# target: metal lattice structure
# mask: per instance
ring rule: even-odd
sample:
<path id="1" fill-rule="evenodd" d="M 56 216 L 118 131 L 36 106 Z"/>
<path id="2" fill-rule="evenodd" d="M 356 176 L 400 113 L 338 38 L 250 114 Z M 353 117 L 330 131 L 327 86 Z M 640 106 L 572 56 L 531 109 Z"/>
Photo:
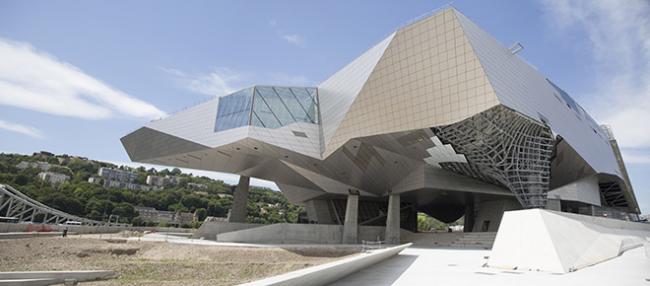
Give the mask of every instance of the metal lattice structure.
<path id="1" fill-rule="evenodd" d="M 628 202 L 625 196 L 625 193 L 621 186 L 620 182 L 600 182 L 599 185 L 600 190 L 601 200 L 605 206 L 609 207 L 613 207 L 628 208 Z"/>
<path id="2" fill-rule="evenodd" d="M 455 150 L 467 158 L 468 163 L 452 162 L 442 163 L 441 166 L 446 169 L 492 183 L 497 183 L 506 187 L 514 193 L 522 206 L 529 208 L 544 207 L 546 203 L 546 194 L 549 189 L 550 173 L 550 163 L 555 141 L 551 131 L 548 127 L 530 119 L 503 106 L 498 106 L 458 123 L 438 128 L 433 130 L 440 139 L 453 145 Z"/>
<path id="3" fill-rule="evenodd" d="M 29 197 L 8 185 L 0 184 L 0 216 L 16 218 L 20 222 L 37 222 L 47 224 L 64 224 L 69 221 L 79 222 L 83 225 L 98 226 L 126 226 L 126 224 L 112 223 L 105 222 L 87 219 L 69 214 L 62 211 L 51 208 Z M 41 215 L 43 219 L 39 219 Z"/>

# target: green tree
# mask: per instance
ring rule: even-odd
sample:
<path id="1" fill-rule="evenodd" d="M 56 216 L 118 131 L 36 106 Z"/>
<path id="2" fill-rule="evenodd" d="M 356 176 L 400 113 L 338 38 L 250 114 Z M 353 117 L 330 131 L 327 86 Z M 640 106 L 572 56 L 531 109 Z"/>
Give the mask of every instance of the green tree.
<path id="1" fill-rule="evenodd" d="M 13 181 L 14 181 L 15 184 L 22 186 L 27 185 L 25 184 L 29 183 L 30 179 L 29 177 L 23 174 L 18 174 L 20 175 L 15 176 Z"/>
<path id="2" fill-rule="evenodd" d="M 185 206 L 179 203 L 177 203 L 169 206 L 168 209 L 169 211 L 178 212 L 187 212 L 188 210 Z"/>
<path id="3" fill-rule="evenodd" d="M 206 208 L 208 205 L 208 201 L 196 195 L 192 194 L 184 196 L 183 196 L 180 202 L 184 206 L 191 211 L 193 211 L 197 209 L 198 208 Z"/>
<path id="4" fill-rule="evenodd" d="M 447 229 L 447 225 L 444 223 L 438 220 L 423 213 L 418 213 L 417 219 L 418 223 L 417 227 L 418 231 L 425 232 L 433 231 L 437 230 L 439 231 L 443 231 Z"/>
<path id="5" fill-rule="evenodd" d="M 136 213 L 134 208 L 131 204 L 124 202 L 120 203 L 119 203 L 112 209 L 112 214 L 118 215 L 122 218 L 124 218 L 128 221 L 132 220 Z"/>
<path id="6" fill-rule="evenodd" d="M 71 214 L 76 215 L 84 215 L 84 208 L 82 204 L 76 198 L 70 197 L 60 193 L 55 193 L 41 200 L 44 204 L 55 209 L 64 211 Z"/>
<path id="7" fill-rule="evenodd" d="M 195 214 L 197 218 L 197 220 L 201 222 L 202 221 L 207 217 L 207 210 L 204 208 L 198 208 L 197 210 L 196 208 Z"/>
<path id="8" fill-rule="evenodd" d="M 105 199 L 100 199 L 94 198 L 90 200 L 89 200 L 86 205 L 85 210 L 86 213 L 93 213 L 93 214 L 96 218 L 98 215 L 102 217 L 105 215 L 111 214 L 114 207 L 114 203 L 110 201 Z"/>
<path id="9" fill-rule="evenodd" d="M 225 217 L 227 214 L 227 208 L 223 207 L 219 200 L 215 200 L 217 201 L 210 201 L 208 205 L 207 212 L 209 216 L 220 217 Z"/>

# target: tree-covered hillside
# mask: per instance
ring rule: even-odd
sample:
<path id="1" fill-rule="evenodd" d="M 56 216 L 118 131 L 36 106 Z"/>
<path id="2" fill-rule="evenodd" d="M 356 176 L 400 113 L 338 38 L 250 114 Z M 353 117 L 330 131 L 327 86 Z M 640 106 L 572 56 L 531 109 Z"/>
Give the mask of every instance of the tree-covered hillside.
<path id="1" fill-rule="evenodd" d="M 65 155 L 50 155 L 36 152 L 33 156 L 25 155 L 0 153 L 0 183 L 10 185 L 29 196 L 51 207 L 76 215 L 97 220 L 107 220 L 111 214 L 119 215 L 121 222 L 140 224 L 133 206 L 145 206 L 167 211 L 196 212 L 201 221 L 205 216 L 225 217 L 232 203 L 232 196 L 231 186 L 222 181 L 183 173 L 178 169 L 166 169 L 160 170 L 140 168 L 134 169 L 124 166 L 117 166 L 113 164 Z M 251 187 L 248 208 L 248 221 L 254 223 L 296 222 L 302 208 L 289 203 L 281 193 L 265 188 Z M 158 190 L 135 190 L 112 188 L 105 188 L 101 185 L 88 182 L 89 177 L 97 175 L 99 167 L 104 167 L 129 170 L 138 174 L 135 183 L 144 184 L 148 175 L 173 175 L 180 179 L 177 185 Z M 21 161 L 36 162 L 47 162 L 53 165 L 48 171 L 68 175 L 71 179 L 63 183 L 52 185 L 37 178 L 41 170 L 35 167 L 20 169 L 16 167 Z M 188 183 L 203 184 L 208 188 L 198 190 L 188 187 Z"/>

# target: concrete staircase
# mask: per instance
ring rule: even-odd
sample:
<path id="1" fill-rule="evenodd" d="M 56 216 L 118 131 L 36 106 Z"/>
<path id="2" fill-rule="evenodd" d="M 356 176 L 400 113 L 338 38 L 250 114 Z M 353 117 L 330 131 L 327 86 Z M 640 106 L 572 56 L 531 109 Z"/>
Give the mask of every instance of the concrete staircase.
<path id="1" fill-rule="evenodd" d="M 496 232 L 472 232 L 468 233 L 464 233 L 451 243 L 451 247 L 468 248 L 478 248 L 491 249 L 494 243 L 496 236 Z"/>
<path id="2" fill-rule="evenodd" d="M 486 232 L 464 233 L 460 232 L 446 233 L 415 233 L 403 230 L 402 231 L 402 242 L 412 242 L 414 247 L 435 248 L 439 247 L 458 248 L 470 248 L 491 249 L 496 237 L 496 232 Z"/>

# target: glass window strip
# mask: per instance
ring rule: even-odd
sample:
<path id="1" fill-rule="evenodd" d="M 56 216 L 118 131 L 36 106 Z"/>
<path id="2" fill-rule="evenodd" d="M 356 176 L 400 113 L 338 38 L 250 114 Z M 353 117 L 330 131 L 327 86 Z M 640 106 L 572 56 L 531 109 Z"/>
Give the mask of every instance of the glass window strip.
<path id="1" fill-rule="evenodd" d="M 319 124 L 317 89 L 305 87 L 256 86 L 251 88 L 245 89 L 220 98 L 218 101 L 216 120 L 214 128 L 216 132 L 248 125 L 254 125 L 269 128 L 276 128 L 284 126 L 297 122 L 303 122 L 315 124 Z"/>
<path id="2" fill-rule="evenodd" d="M 214 130 L 216 132 L 248 125 L 250 121 L 249 119 L 252 108 L 252 88 L 248 88 L 223 97 L 219 98 L 215 125 Z"/>

